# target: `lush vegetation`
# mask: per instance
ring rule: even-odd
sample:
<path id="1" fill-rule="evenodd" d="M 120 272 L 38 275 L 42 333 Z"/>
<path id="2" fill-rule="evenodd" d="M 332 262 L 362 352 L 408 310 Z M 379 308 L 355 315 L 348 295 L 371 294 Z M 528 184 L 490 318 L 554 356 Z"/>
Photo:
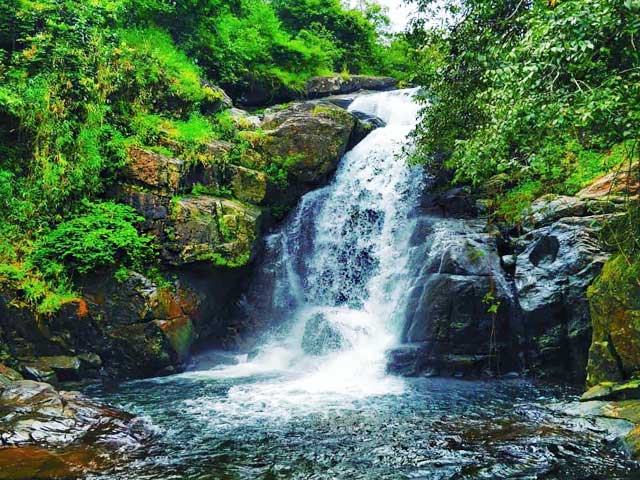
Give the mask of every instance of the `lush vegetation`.
<path id="1" fill-rule="evenodd" d="M 365 12 L 344 9 L 338 0 L 319 0 L 304 2 L 273 2 L 266 0 L 192 0 L 184 3 L 170 0 L 6 0 L 0 3 L 0 250 L 0 281 L 21 292 L 24 300 L 46 313 L 73 296 L 73 278 L 99 268 L 140 268 L 154 259 L 152 242 L 134 228 L 140 220 L 129 208 L 109 202 L 107 188 L 116 183 L 131 146 L 142 146 L 191 161 L 202 160 L 203 145 L 215 138 L 233 141 L 231 156 L 240 157 L 249 140 L 240 137 L 224 106 L 224 94 L 216 84 L 237 95 L 256 84 L 269 90 L 299 89 L 310 76 L 334 72 L 382 72 L 394 65 L 382 59 L 390 48 L 384 46 L 378 29 L 386 22 L 380 10 L 372 7 Z M 277 177 L 282 172 L 266 164 L 267 173 Z M 396 48 L 395 62 L 401 61 L 402 52 Z"/>
<path id="2" fill-rule="evenodd" d="M 416 134 L 420 147 L 415 160 L 442 164 L 454 172 L 454 183 L 470 185 L 480 194 L 490 199 L 494 219 L 518 224 L 534 199 L 546 193 L 574 194 L 599 175 L 615 167 L 634 168 L 639 176 L 640 101 L 640 2 L 636 0 L 480 0 L 450 1 L 414 0 L 423 13 L 445 5 L 444 24 L 434 27 L 416 22 L 409 39 L 424 60 L 415 62 L 414 78 L 426 87 L 426 99 L 431 103 Z M 604 228 L 608 243 L 627 260 L 626 273 L 639 279 L 638 246 L 640 236 L 636 201 L 630 200 L 626 217 Z"/>

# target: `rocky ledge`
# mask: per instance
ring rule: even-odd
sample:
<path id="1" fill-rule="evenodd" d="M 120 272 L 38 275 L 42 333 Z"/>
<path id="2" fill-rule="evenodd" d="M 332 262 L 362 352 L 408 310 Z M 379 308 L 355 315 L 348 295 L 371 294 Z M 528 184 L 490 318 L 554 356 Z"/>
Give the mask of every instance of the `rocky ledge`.
<path id="1" fill-rule="evenodd" d="M 352 93 L 363 90 L 376 91 L 390 90 L 398 87 L 398 80 L 390 77 L 383 77 L 360 75 L 336 75 L 330 76 L 315 77 L 308 80 L 304 87 L 298 90 L 288 89 L 283 87 L 274 91 L 273 86 L 267 86 L 260 83 L 256 83 L 243 90 L 237 97 L 237 102 L 242 106 L 253 107 L 298 100 L 324 98 L 333 95 Z"/>
<path id="2" fill-rule="evenodd" d="M 632 325 L 637 323 L 640 293 L 624 295 L 603 286 L 608 270 L 616 266 L 608 262 L 610 254 L 601 244 L 598 232 L 622 210 L 625 196 L 638 196 L 639 184 L 612 173 L 599 178 L 573 197 L 548 195 L 534 202 L 520 229 L 504 225 L 491 226 L 482 217 L 484 202 L 473 198 L 467 190 L 460 188 L 438 192 L 438 183 L 425 195 L 416 215 L 417 227 L 411 245 L 415 281 L 405 316 L 404 345 L 389 352 L 389 370 L 403 375 L 493 375 L 525 370 L 537 376 L 583 382 L 588 374 L 589 386 L 605 380 L 624 381 L 640 374 L 640 341 Z M 603 276 L 594 284 L 606 264 Z"/>
<path id="3" fill-rule="evenodd" d="M 152 435 L 145 425 L 133 416 L 112 408 L 95 403 L 77 392 L 58 391 L 49 384 L 27 380 L 7 380 L 20 376 L 6 367 L 0 365 L 0 479 L 29 479 L 74 478 L 77 472 L 85 473 L 106 468 L 116 459 L 119 451 L 133 452 L 142 448 L 150 442 Z"/>

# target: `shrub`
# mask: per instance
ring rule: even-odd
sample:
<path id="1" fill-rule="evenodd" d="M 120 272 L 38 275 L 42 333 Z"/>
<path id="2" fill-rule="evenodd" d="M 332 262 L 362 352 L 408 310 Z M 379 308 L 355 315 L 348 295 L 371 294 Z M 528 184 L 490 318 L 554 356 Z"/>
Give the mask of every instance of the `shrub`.
<path id="1" fill-rule="evenodd" d="M 124 265 L 133 268 L 139 268 L 153 259 L 154 255 L 150 237 L 139 234 L 135 225 L 143 220 L 131 207 L 110 202 L 91 203 L 84 202 L 84 213 L 60 224 L 45 236 L 37 245 L 32 257 L 34 262 L 49 276 L 62 264 L 71 272 L 85 274 L 100 268 Z"/>

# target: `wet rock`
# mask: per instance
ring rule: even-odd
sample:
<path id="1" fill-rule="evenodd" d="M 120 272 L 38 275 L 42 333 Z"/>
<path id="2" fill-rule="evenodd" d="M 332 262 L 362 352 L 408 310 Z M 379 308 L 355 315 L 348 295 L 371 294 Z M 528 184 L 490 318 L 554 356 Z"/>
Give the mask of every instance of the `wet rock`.
<path id="1" fill-rule="evenodd" d="M 576 381 L 583 380 L 587 360 L 586 355 L 591 336 L 591 325 L 588 302 L 586 296 L 587 289 L 599 272 L 609 255 L 601 248 L 597 235 L 597 225 L 601 225 L 606 217 L 600 216 L 563 218 L 549 226 L 537 229 L 518 240 L 521 250 L 517 257 L 515 275 L 515 284 L 530 347 L 529 355 L 532 368 L 554 376 L 568 377 Z"/>
<path id="2" fill-rule="evenodd" d="M 395 89 L 399 83 L 396 79 L 389 77 L 380 77 L 357 75 L 352 75 L 347 77 L 340 76 L 328 77 L 314 77 L 307 82 L 306 89 L 306 94 L 308 98 L 318 98 L 333 95 L 346 94 L 362 90 L 372 90 L 381 91 Z"/>
<path id="3" fill-rule="evenodd" d="M 82 370 L 83 365 L 79 357 L 73 356 L 43 356 L 26 363 L 22 367 L 24 377 L 34 380 L 51 383 L 80 380 L 87 377 Z"/>
<path id="4" fill-rule="evenodd" d="M 467 188 L 462 187 L 458 187 L 441 192 L 435 192 L 427 191 L 422 197 L 420 201 L 420 208 L 421 212 L 427 215 L 435 216 L 445 218 L 474 218 L 478 212 L 476 205 L 471 196 Z"/>
<path id="5" fill-rule="evenodd" d="M 415 375 L 425 372 L 444 375 L 478 375 L 490 369 L 514 368 L 513 338 L 516 334 L 512 321 L 513 303 L 507 281 L 503 278 L 495 234 L 484 232 L 486 224 L 482 221 L 444 220 L 426 218 L 420 223 L 426 227 L 421 242 L 416 241 L 417 245 L 412 262 L 420 265 L 419 274 L 409 294 L 402 340 L 409 345 L 390 353 L 390 371 Z"/>
<path id="6" fill-rule="evenodd" d="M 551 194 L 538 198 L 532 205 L 529 212 L 524 219 L 523 226 L 529 230 L 548 225 L 564 217 L 577 217 L 585 215 L 587 210 L 586 202 L 576 197 L 552 195 Z"/>
<path id="7" fill-rule="evenodd" d="M 311 316 L 306 322 L 302 342 L 302 347 L 304 352 L 310 355 L 321 355 L 342 350 L 348 346 L 349 342 L 344 337 L 338 328 L 329 321 L 322 313 L 318 313 Z"/>
<path id="8" fill-rule="evenodd" d="M 130 415 L 92 402 L 77 392 L 58 392 L 49 384 L 27 380 L 22 380 L 0 387 L 0 441 L 3 446 L 16 446 L 33 445 L 58 447 L 80 442 L 105 443 L 134 446 L 139 445 L 150 438 L 149 432 Z"/>
<path id="9" fill-rule="evenodd" d="M 359 143 L 371 133 L 375 129 L 384 127 L 386 125 L 384 121 L 376 116 L 357 111 L 353 111 L 352 114 L 357 120 L 349 140 L 348 149 L 352 148 Z"/>

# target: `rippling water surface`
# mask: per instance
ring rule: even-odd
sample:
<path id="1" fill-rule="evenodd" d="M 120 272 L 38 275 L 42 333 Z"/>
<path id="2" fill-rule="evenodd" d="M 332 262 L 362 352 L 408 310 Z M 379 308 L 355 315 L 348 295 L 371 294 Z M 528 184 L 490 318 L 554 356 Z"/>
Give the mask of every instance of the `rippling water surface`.
<path id="1" fill-rule="evenodd" d="M 449 479 L 504 478 L 594 479 L 637 478 L 637 465 L 626 460 L 600 427 L 584 419 L 560 416 L 546 407 L 550 402 L 574 398 L 556 387 L 535 385 L 523 380 L 487 381 L 462 381 L 446 379 L 422 379 L 402 380 L 396 393 L 366 396 L 333 394 L 316 395 L 302 389 L 297 393 L 289 389 L 297 379 L 274 375 L 257 375 L 226 379 L 223 370 L 179 375 L 165 379 L 124 384 L 114 391 L 92 390 L 93 395 L 145 417 L 157 433 L 157 440 L 150 449 L 123 460 L 119 467 L 103 475 L 90 478 L 117 479 Z M 286 394 L 278 395 L 277 385 L 282 386 Z"/>

